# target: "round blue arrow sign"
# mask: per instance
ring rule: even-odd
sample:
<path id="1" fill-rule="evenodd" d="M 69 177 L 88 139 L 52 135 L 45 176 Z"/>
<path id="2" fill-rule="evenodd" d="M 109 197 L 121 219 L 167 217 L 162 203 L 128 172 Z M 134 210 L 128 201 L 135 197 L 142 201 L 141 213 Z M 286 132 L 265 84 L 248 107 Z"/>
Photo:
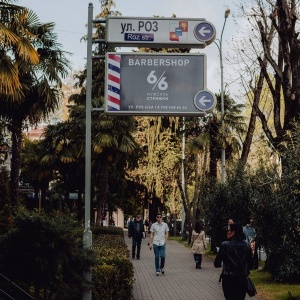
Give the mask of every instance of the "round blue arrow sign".
<path id="1" fill-rule="evenodd" d="M 217 102 L 215 97 L 213 93 L 209 91 L 205 90 L 202 90 L 197 93 L 194 98 L 194 103 L 197 109 L 201 110 L 202 111 L 208 112 L 212 111 L 215 107 Z"/>
<path id="2" fill-rule="evenodd" d="M 215 38 L 215 30 L 214 26 L 211 23 L 207 22 L 202 22 L 198 24 L 197 24 L 194 29 L 194 35 L 198 40 L 203 41 L 209 41 Z"/>

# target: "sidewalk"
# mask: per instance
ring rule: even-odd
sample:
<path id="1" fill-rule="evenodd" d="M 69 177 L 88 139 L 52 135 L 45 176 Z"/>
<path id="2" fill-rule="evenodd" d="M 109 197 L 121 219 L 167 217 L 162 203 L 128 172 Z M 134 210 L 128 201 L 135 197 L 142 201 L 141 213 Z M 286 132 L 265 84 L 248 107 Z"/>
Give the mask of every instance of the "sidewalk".
<path id="1" fill-rule="evenodd" d="M 142 241 L 141 254 L 140 260 L 130 258 L 133 264 L 135 276 L 134 291 L 134 300 L 148 300 L 153 299 L 176 300 L 224 300 L 221 284 L 218 282 L 221 269 L 214 268 L 212 260 L 203 255 L 202 269 L 196 269 L 192 254 L 189 248 L 187 248 L 175 241 L 168 241 L 167 244 L 166 256 L 165 275 L 156 276 L 154 265 L 154 255 L 153 250 L 150 251 L 147 245 L 150 236 L 146 236 L 148 237 Z M 126 243 L 131 253 L 131 239 L 128 238 L 127 229 L 124 233 Z M 246 299 L 258 300 L 257 296 L 251 298 L 247 296 Z"/>

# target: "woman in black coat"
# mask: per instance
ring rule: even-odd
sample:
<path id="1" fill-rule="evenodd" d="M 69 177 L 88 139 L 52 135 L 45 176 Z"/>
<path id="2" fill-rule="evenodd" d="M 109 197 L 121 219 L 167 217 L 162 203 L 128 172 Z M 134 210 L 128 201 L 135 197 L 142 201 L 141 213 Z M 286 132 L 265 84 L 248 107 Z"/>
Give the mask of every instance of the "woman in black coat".
<path id="1" fill-rule="evenodd" d="M 215 268 L 223 267 L 221 275 L 223 292 L 226 300 L 244 300 L 246 295 L 246 286 L 247 288 L 246 278 L 249 274 L 249 271 L 252 267 L 253 262 L 251 249 L 244 240 L 243 227 L 239 224 L 234 223 L 232 224 L 228 224 L 227 235 L 227 241 L 223 242 L 222 243 L 215 259 L 214 264 Z"/>

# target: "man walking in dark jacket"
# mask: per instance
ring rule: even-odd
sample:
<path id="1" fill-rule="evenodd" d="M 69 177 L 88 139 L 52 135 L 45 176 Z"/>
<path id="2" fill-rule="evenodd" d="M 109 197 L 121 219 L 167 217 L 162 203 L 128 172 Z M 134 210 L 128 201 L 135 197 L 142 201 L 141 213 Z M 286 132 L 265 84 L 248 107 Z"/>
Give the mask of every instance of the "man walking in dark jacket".
<path id="1" fill-rule="evenodd" d="M 132 259 L 134 259 L 136 254 L 136 257 L 139 261 L 140 257 L 140 254 L 141 244 L 143 237 L 143 233 L 145 232 L 144 228 L 144 224 L 140 214 L 137 214 L 134 220 L 130 221 L 128 229 L 128 234 L 129 238 L 132 238 Z"/>
<path id="2" fill-rule="evenodd" d="M 232 224 L 228 224 L 227 235 L 228 240 L 222 243 L 215 259 L 214 264 L 216 268 L 223 266 L 221 275 L 223 292 L 226 300 L 244 300 L 246 295 L 246 286 L 247 288 L 246 278 L 249 274 L 249 271 L 252 267 L 253 262 L 251 249 L 248 245 L 244 240 L 243 227 L 239 224 L 234 223 Z"/>

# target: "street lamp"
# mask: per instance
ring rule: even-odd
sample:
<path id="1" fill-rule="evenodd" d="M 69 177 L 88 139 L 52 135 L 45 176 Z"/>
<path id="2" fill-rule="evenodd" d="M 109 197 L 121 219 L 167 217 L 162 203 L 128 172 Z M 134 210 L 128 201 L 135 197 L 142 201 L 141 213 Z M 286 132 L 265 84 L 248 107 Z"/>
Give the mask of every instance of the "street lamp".
<path id="1" fill-rule="evenodd" d="M 219 51 L 220 62 L 221 76 L 221 118 L 222 132 L 224 135 L 224 92 L 223 73 L 223 67 L 222 48 L 222 42 L 223 34 L 226 22 L 228 17 L 230 13 L 230 9 L 225 10 L 224 21 L 220 39 L 217 39 L 213 42 L 216 44 Z M 225 171 L 226 173 L 225 166 L 225 146 L 223 141 L 222 140 L 221 160 L 221 165 L 222 177 L 221 182 L 225 184 Z"/>

